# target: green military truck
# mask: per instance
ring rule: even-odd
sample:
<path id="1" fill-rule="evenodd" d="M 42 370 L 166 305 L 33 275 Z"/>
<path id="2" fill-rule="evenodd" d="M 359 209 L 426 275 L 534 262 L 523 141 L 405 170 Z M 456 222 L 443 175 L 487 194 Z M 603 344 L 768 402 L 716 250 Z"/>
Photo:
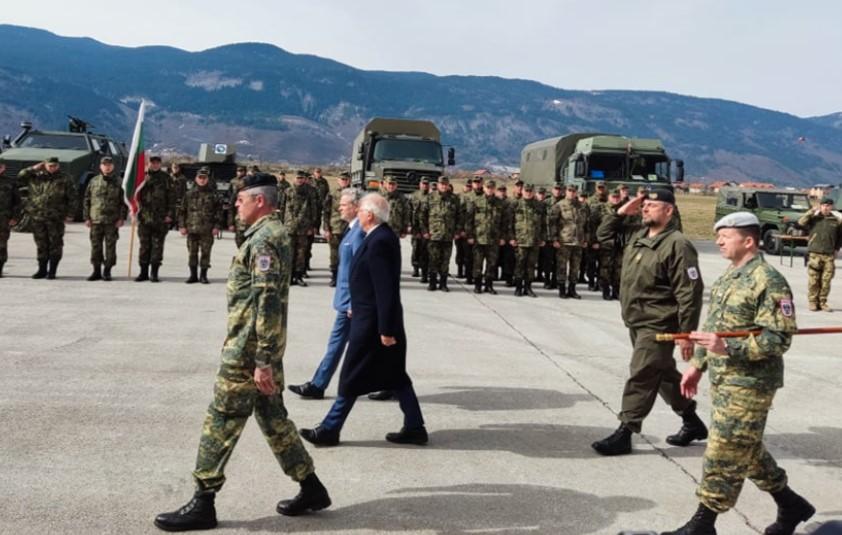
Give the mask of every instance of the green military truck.
<path id="1" fill-rule="evenodd" d="M 719 189 L 716 206 L 715 221 L 736 211 L 747 211 L 755 214 L 760 221 L 761 229 L 761 245 L 766 252 L 772 254 L 779 254 L 782 248 L 780 241 L 775 236 L 780 234 L 795 236 L 807 236 L 806 230 L 797 225 L 798 219 L 812 207 L 807 193 L 785 189 L 758 189 L 727 186 Z"/>
<path id="2" fill-rule="evenodd" d="M 684 165 L 682 160 L 671 160 L 659 139 L 632 138 L 619 135 L 595 133 L 575 133 L 534 142 L 524 147 L 521 153 L 520 177 L 524 182 L 542 186 L 549 186 L 558 182 L 575 185 L 582 191 L 593 193 L 597 181 L 604 181 L 610 190 L 626 183 L 632 190 L 639 186 L 672 188 L 674 163 L 676 173 L 675 182 L 684 182 Z"/>
<path id="3" fill-rule="evenodd" d="M 448 149 L 445 162 L 439 129 L 431 121 L 388 118 L 375 118 L 370 120 L 355 138 L 352 149 L 351 168 L 352 186 L 370 190 L 379 188 L 380 183 L 385 175 L 392 175 L 397 179 L 399 191 L 407 192 L 416 190 L 421 177 L 427 177 L 434 180 L 445 173 L 447 166 L 455 165 L 455 152 L 453 148 Z"/>

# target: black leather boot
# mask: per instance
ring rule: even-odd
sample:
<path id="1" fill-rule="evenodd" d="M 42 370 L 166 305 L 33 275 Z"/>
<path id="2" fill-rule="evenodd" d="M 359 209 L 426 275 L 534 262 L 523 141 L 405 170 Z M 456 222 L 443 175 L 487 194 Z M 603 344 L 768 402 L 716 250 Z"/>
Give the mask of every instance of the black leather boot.
<path id="1" fill-rule="evenodd" d="M 464 265 L 462 264 L 458 264 L 457 267 L 457 278 L 462 278 L 465 276 Z"/>
<path id="2" fill-rule="evenodd" d="M 567 292 L 568 297 L 569 297 L 573 299 L 581 299 L 581 296 L 577 293 L 576 289 L 576 285 L 572 283 L 568 285 Z"/>
<path id="3" fill-rule="evenodd" d="M 615 432 L 611 435 L 599 441 L 592 443 L 592 448 L 602 455 L 607 456 L 612 456 L 628 454 L 632 452 L 631 441 L 632 431 L 622 423 Z"/>
<path id="4" fill-rule="evenodd" d="M 140 264 L 140 272 L 136 278 L 135 277 L 135 282 L 141 282 L 149 280 L 149 264 Z"/>
<path id="5" fill-rule="evenodd" d="M 425 269 L 421 271 L 421 276 L 420 283 L 425 284 L 429 282 L 428 271 Z"/>
<path id="6" fill-rule="evenodd" d="M 86 280 L 89 281 L 97 281 L 102 279 L 102 273 L 100 264 L 93 265 L 93 270 L 91 274 Z"/>
<path id="7" fill-rule="evenodd" d="M 543 279 L 543 288 L 546 289 L 551 289 L 553 284 L 552 279 L 550 272 L 545 272 Z"/>
<path id="8" fill-rule="evenodd" d="M 48 263 L 45 259 L 44 261 L 38 260 L 38 270 L 32 275 L 31 279 L 44 279 L 47 275 L 47 265 Z"/>
<path id="9" fill-rule="evenodd" d="M 527 280 L 524 284 L 524 289 L 525 295 L 527 295 L 531 297 L 537 297 L 532 288 L 532 282 Z"/>
<path id="10" fill-rule="evenodd" d="M 50 259 L 48 267 L 47 279 L 52 280 L 56 279 L 57 272 L 57 268 L 60 261 L 59 259 Z"/>
<path id="11" fill-rule="evenodd" d="M 483 291 L 482 285 L 482 281 L 479 277 L 474 280 L 474 293 L 477 294 L 481 294 Z"/>
<path id="12" fill-rule="evenodd" d="M 215 506 L 215 493 L 201 493 L 197 492 L 188 503 L 176 511 L 172 512 L 159 514 L 154 520 L 154 524 L 159 528 L 166 531 L 185 531 L 214 529 L 217 525 Z"/>
<path id="13" fill-rule="evenodd" d="M 565 283 L 562 282 L 558 284 L 558 292 L 559 298 L 563 299 L 567 299 L 568 297 L 567 291 Z"/>
<path id="14" fill-rule="evenodd" d="M 159 275 L 159 270 L 160 264 L 154 264 L 152 265 L 151 266 L 151 272 L 149 280 L 155 283 L 160 282 Z"/>
<path id="15" fill-rule="evenodd" d="M 207 276 L 208 268 L 201 268 L 200 271 L 199 281 L 203 284 L 209 284 L 210 282 Z"/>
<path id="16" fill-rule="evenodd" d="M 289 500 L 283 500 L 278 503 L 276 509 L 278 513 L 287 516 L 295 516 L 324 509 L 332 505 L 328 492 L 318 478 L 315 473 L 308 475 L 300 484 L 302 490 L 293 498 Z"/>
<path id="17" fill-rule="evenodd" d="M 614 300 L 618 300 L 620 299 L 619 288 L 618 286 L 612 286 L 611 294 L 611 298 Z"/>
<path id="18" fill-rule="evenodd" d="M 515 279 L 514 284 L 515 288 L 514 295 L 518 297 L 524 296 L 523 295 L 523 283 L 521 279 Z"/>
<path id="19" fill-rule="evenodd" d="M 444 292 L 448 293 L 450 291 L 447 285 L 448 278 L 448 274 L 446 273 L 442 273 L 441 275 L 440 273 L 439 284 L 439 289 Z"/>
<path id="20" fill-rule="evenodd" d="M 716 535 L 717 533 L 714 525 L 718 514 L 700 503 L 696 512 L 690 520 L 683 526 L 674 531 L 664 532 L 660 535 Z"/>
<path id="21" fill-rule="evenodd" d="M 308 283 L 304 281 L 304 276 L 306 275 L 302 272 L 299 272 L 293 276 L 294 282 L 294 284 L 303 287 L 307 287 Z"/>
<path id="22" fill-rule="evenodd" d="M 696 404 L 694 401 L 681 415 L 683 422 L 682 426 L 677 433 L 666 438 L 666 442 L 671 445 L 685 447 L 695 440 L 705 440 L 708 436 L 708 431 L 705 425 L 696 412 Z"/>
<path id="23" fill-rule="evenodd" d="M 427 290 L 430 291 L 435 291 L 437 288 L 436 273 L 432 272 L 430 273 L 429 274 L 429 284 Z"/>
<path id="24" fill-rule="evenodd" d="M 3 276 L 3 268 L 5 263 L 4 261 L 0 261 L 0 278 L 4 277 Z"/>
<path id="25" fill-rule="evenodd" d="M 602 287 L 602 296 L 603 300 L 612 300 L 610 286 L 607 284 L 603 284 Z"/>
<path id="26" fill-rule="evenodd" d="M 413 278 L 417 278 L 420 277 L 420 271 L 418 266 L 413 266 L 413 270 L 412 275 Z"/>
<path id="27" fill-rule="evenodd" d="M 765 529 L 764 535 L 792 535 L 797 525 L 801 522 L 805 522 L 815 514 L 815 508 L 805 499 L 793 491 L 787 486 L 783 490 L 773 493 L 772 496 L 778 507 L 777 517 L 776 521 Z"/>
<path id="28" fill-rule="evenodd" d="M 498 292 L 494 289 L 493 283 L 493 279 L 489 278 L 485 280 L 485 292 L 493 295 L 497 295 Z"/>
<path id="29" fill-rule="evenodd" d="M 190 275 L 189 278 L 184 283 L 191 284 L 199 282 L 199 280 L 197 274 L 197 267 L 195 266 L 189 266 Z"/>
<path id="30" fill-rule="evenodd" d="M 104 281 L 111 281 L 112 279 L 111 268 L 112 270 L 111 266 L 105 266 L 103 269 L 103 273 L 102 277 Z"/>

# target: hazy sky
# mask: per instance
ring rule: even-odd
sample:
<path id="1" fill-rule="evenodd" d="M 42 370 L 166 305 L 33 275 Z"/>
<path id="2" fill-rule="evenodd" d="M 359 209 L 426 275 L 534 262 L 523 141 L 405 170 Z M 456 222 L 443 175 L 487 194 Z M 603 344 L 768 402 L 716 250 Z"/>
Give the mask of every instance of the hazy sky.
<path id="1" fill-rule="evenodd" d="M 4 10 L 0 22 L 42 28 L 65 36 L 88 36 L 107 43 L 128 46 L 163 44 L 194 51 L 234 42 L 252 41 L 272 43 L 292 52 L 314 54 L 364 69 L 425 71 L 437 74 L 474 74 L 531 79 L 565 89 L 644 89 L 729 99 L 804 116 L 842 112 L 842 2 L 834 0 L 432 0 L 343 0 L 148 0 L 138 3 L 79 0 L 26 0 Z M 13 52 L 14 44 L 4 42 L 5 53 Z"/>

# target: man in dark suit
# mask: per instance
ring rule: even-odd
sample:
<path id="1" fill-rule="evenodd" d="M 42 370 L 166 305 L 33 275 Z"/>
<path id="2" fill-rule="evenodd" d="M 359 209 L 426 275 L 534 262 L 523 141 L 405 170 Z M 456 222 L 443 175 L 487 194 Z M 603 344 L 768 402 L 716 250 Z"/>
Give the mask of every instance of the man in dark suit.
<path id="1" fill-rule="evenodd" d="M 401 264 L 400 246 L 398 238 L 388 225 L 389 205 L 385 198 L 373 192 L 361 200 L 357 216 L 366 237 L 352 260 L 350 276 L 351 313 L 351 327 L 348 346 L 340 377 L 339 394 L 329 412 L 321 423 L 313 429 L 300 429 L 301 437 L 316 445 L 333 446 L 338 444 L 341 429 L 358 396 L 380 390 L 392 390 L 404 415 L 404 424 L 399 432 L 386 434 L 386 440 L 396 443 L 423 445 L 429 441 L 419 404 L 406 369 L 406 337 L 399 289 Z"/>

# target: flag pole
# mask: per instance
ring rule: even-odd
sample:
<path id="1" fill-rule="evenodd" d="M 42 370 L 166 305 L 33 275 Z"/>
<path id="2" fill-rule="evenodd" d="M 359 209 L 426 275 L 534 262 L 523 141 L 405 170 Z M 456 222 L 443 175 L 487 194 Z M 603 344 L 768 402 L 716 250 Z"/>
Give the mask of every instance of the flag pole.
<path id="1" fill-rule="evenodd" d="M 144 182 L 145 164 L 145 153 L 143 139 L 143 124 L 146 101 L 142 99 L 138 111 L 137 121 L 134 130 L 123 181 L 123 187 L 124 201 L 128 208 L 132 219 L 130 235 L 127 273 L 131 278 L 135 236 L 137 229 L 139 208 L 138 203 L 138 193 Z"/>
<path id="2" fill-rule="evenodd" d="M 134 242 L 137 224 L 137 219 L 136 215 L 132 215 L 132 219 L 129 244 L 128 262 L 127 275 L 130 279 L 132 275 L 133 254 L 134 246 Z"/>

